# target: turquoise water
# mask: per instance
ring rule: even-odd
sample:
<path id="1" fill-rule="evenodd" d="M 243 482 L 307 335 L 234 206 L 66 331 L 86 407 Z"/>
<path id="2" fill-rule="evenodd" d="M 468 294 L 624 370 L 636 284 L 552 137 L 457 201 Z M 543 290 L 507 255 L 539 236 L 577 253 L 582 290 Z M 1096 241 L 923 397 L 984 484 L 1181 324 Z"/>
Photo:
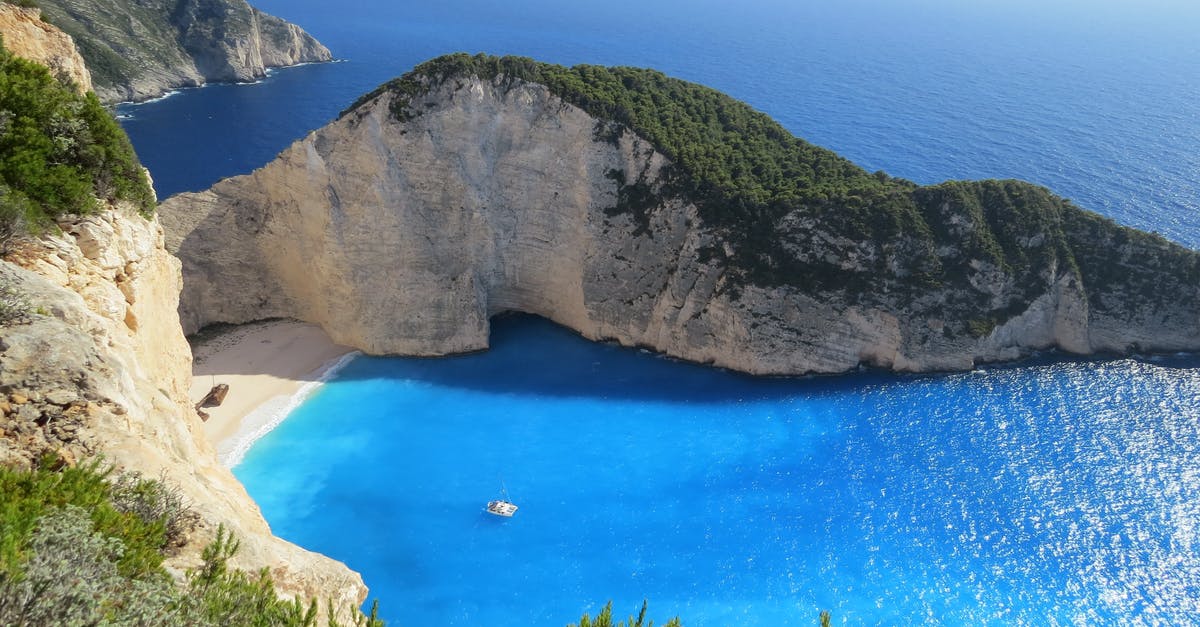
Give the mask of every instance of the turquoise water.
<path id="1" fill-rule="evenodd" d="M 654 616 L 681 614 L 687 626 L 815 624 L 818 607 L 849 624 L 1194 624 L 1200 621 L 1200 426 L 1200 360 L 1081 362 L 1044 361 L 978 373 L 922 378 L 869 374 L 806 380 L 756 380 L 584 342 L 542 321 L 509 318 L 498 325 L 491 353 L 441 360 L 357 360 L 255 448 L 236 470 L 278 533 L 359 569 L 395 625 L 561 625 L 612 597 L 626 613 L 649 597 Z M 161 195 L 205 188 L 220 177 L 248 172 L 373 88 L 431 56 L 460 50 L 526 55 L 553 62 L 644 65 L 721 89 L 775 117 L 798 135 L 875 169 L 928 184 L 949 178 L 1015 177 L 1033 181 L 1120 221 L 1200 247 L 1200 6 L 1192 0 L 1000 0 L 688 1 L 576 3 L 556 1 L 258 0 L 255 5 L 296 21 L 321 38 L 343 62 L 284 70 L 255 86 L 211 86 L 119 112 Z M 492 519 L 480 510 L 504 483 L 522 508 L 510 522 Z"/>
<path id="2" fill-rule="evenodd" d="M 658 616 L 680 614 L 688 626 L 814 624 L 818 607 L 851 624 L 1112 624 L 1139 620 L 1147 624 L 1186 624 L 1200 614 L 1196 529 L 1200 521 L 1200 455 L 1197 359 L 1180 357 L 1151 362 L 1078 363 L 1055 361 L 950 376 L 908 377 L 866 373 L 839 378 L 758 379 L 671 361 L 642 352 L 589 343 L 538 318 L 510 317 L 497 320 L 490 352 L 438 360 L 359 358 L 254 447 L 236 471 L 279 535 L 348 563 L 362 574 L 389 617 L 402 625 L 559 625 L 610 598 L 630 612 L 647 596 Z M 482 511 L 504 484 L 520 509 L 510 521 Z"/>

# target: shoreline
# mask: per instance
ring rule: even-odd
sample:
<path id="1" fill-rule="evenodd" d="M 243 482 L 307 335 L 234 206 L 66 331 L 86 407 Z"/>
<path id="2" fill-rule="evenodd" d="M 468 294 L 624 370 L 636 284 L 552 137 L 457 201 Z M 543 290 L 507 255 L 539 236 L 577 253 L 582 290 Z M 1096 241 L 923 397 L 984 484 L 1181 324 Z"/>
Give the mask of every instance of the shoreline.
<path id="1" fill-rule="evenodd" d="M 290 320 L 273 320 L 234 326 L 193 342 L 193 380 L 188 397 L 194 405 L 216 384 L 229 384 L 229 391 L 221 405 L 204 409 L 209 415 L 203 426 L 205 435 L 216 450 L 221 464 L 231 469 L 239 464 L 252 445 L 276 427 L 309 396 L 361 353 L 349 347 L 336 344 L 316 325 Z"/>
<path id="2" fill-rule="evenodd" d="M 243 81 L 235 80 L 231 81 L 221 80 L 206 81 L 196 85 L 182 85 L 165 88 L 159 95 L 149 96 L 140 100 L 126 100 L 105 104 L 108 108 L 131 107 L 156 103 L 167 99 L 175 95 L 188 91 L 202 89 L 209 86 L 229 85 L 234 86 L 246 86 L 262 84 L 276 72 L 296 68 L 317 65 L 340 63 L 347 61 L 347 59 L 335 59 L 325 61 L 309 61 L 289 65 L 271 66 L 264 67 L 264 75 L 256 79 Z"/>

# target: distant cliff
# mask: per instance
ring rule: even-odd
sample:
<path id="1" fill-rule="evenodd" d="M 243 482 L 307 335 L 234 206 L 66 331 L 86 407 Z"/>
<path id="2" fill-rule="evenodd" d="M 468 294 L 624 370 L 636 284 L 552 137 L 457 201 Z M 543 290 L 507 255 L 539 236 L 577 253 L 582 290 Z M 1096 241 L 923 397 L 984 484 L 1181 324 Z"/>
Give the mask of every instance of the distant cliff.
<path id="1" fill-rule="evenodd" d="M 182 321 L 187 332 L 211 323 L 286 316 L 320 323 L 335 340 L 374 353 L 434 355 L 486 348 L 489 317 L 508 310 L 539 314 L 594 338 L 647 347 L 681 358 L 765 375 L 847 371 L 863 364 L 905 371 L 955 370 L 1052 347 L 1078 353 L 1200 349 L 1200 255 L 1152 235 L 1118 226 L 1039 187 L 1016 181 L 951 182 L 929 187 L 862 170 L 843 158 L 795 138 L 768 117 L 712 90 L 645 70 L 583 66 L 568 69 L 523 59 L 456 55 L 433 60 L 364 97 L 335 122 L 299 141 L 260 171 L 220 182 L 209 191 L 172 197 L 160 207 L 170 247 L 183 261 Z"/>
<path id="2" fill-rule="evenodd" d="M 38 0 L 48 20 L 74 37 L 91 71 L 96 94 L 107 103 L 156 97 L 174 88 L 201 85 L 210 81 L 251 81 L 263 77 L 267 68 L 331 60 L 331 52 L 299 27 L 251 7 L 245 0 Z"/>
<path id="3" fill-rule="evenodd" d="M 59 29 L 43 21 L 38 8 L 25 8 L 0 1 L 0 33 L 3 37 L 4 47 L 16 55 L 47 66 L 56 77 L 64 78 L 72 83 L 82 92 L 92 91 L 93 87 L 89 72 L 71 37 Z"/>

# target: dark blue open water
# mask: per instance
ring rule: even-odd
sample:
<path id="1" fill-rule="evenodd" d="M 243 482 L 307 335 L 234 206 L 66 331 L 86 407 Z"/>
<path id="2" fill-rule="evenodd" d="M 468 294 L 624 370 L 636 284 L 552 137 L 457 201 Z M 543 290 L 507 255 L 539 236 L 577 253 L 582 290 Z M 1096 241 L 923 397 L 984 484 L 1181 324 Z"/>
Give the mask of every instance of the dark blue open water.
<path id="1" fill-rule="evenodd" d="M 358 359 L 255 447 L 236 470 L 278 533 L 362 571 L 387 616 L 402 625 L 560 625 L 612 597 L 627 612 L 648 596 L 655 616 L 681 614 L 687 626 L 814 624 L 818 607 L 851 624 L 1192 624 L 1200 620 L 1200 360 L 1048 362 L 962 375 L 910 378 L 870 374 L 808 380 L 756 380 L 584 342 L 546 323 L 517 317 L 497 324 L 493 352 L 444 360 Z M 1200 5 L 1185 1 L 881 0 L 721 3 L 704 0 L 560 2 L 258 0 L 258 6 L 301 23 L 345 62 L 283 70 L 257 86 L 212 86 L 120 112 L 163 196 L 257 168 L 293 140 L 325 123 L 362 93 L 429 57 L 458 50 L 521 54 L 549 61 L 649 66 L 729 92 L 777 118 L 795 133 L 874 169 L 927 184 L 948 178 L 1015 177 L 1042 183 L 1086 207 L 1197 247 L 1200 239 Z M 512 521 L 490 520 L 479 508 L 497 493 L 501 477 L 522 509 Z"/>

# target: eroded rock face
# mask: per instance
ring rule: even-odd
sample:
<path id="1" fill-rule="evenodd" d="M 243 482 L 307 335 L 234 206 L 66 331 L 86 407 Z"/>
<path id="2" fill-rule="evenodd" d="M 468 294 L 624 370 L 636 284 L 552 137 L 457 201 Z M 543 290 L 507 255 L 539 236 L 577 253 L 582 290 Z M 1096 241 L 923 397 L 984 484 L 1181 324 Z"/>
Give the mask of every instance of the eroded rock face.
<path id="1" fill-rule="evenodd" d="M 3 46 L 17 56 L 34 61 L 48 67 L 56 77 L 64 78 L 76 85 L 82 94 L 92 90 L 91 76 L 71 37 L 57 28 L 41 20 L 40 9 L 18 7 L 11 4 L 0 2 L 0 32 L 3 36 Z"/>
<path id="2" fill-rule="evenodd" d="M 103 102 L 138 101 L 159 96 L 174 88 L 196 86 L 215 81 L 230 82 L 253 81 L 263 77 L 268 68 L 331 60 L 331 52 L 299 27 L 254 9 L 244 0 L 178 0 L 148 3 L 131 0 L 46 0 L 41 3 L 49 18 L 76 38 L 93 73 L 96 92 Z"/>
<path id="3" fill-rule="evenodd" d="M 68 462 L 99 454 L 116 467 L 159 477 L 180 488 L 204 522 L 181 555 L 169 561 L 167 567 L 180 570 L 199 565 L 199 550 L 212 539 L 218 524 L 224 524 L 242 541 L 235 565 L 252 570 L 269 567 L 283 592 L 357 607 L 367 593 L 360 577 L 341 564 L 274 537 L 259 510 L 229 470 L 220 464 L 187 397 L 191 376 L 191 354 L 175 315 L 180 287 L 179 262 L 163 248 L 163 232 L 157 221 L 116 210 L 61 224 L 62 235 L 46 237 L 0 263 L 0 279 L 25 297 L 32 311 L 25 322 L 0 328 L 0 463 L 26 464 L 44 450 L 56 451 Z"/>
<path id="4" fill-rule="evenodd" d="M 761 374 L 839 373 L 866 364 L 902 371 L 965 370 L 982 360 L 1012 359 L 1049 346 L 1083 354 L 1099 350 L 1176 350 L 1200 347 L 1196 285 L 1175 305 L 1140 314 L 1117 307 L 1099 311 L 1091 304 L 1118 292 L 1088 291 L 1076 267 L 1036 267 L 1017 278 L 946 245 L 940 259 L 962 266 L 966 296 L 944 286 L 857 298 L 850 291 L 806 292 L 791 286 L 766 287 L 734 279 L 708 251 L 730 246 L 702 225 L 695 205 L 667 199 L 643 213 L 619 211 L 615 170 L 660 187 L 668 159 L 628 130 L 613 137 L 602 123 L 550 93 L 544 86 L 501 77 L 493 80 L 452 78 L 413 99 L 398 120 L 386 91 L 284 151 L 278 159 L 250 175 L 224 180 L 206 192 L 176 196 L 161 206 L 170 248 L 183 260 L 182 324 L 189 332 L 213 322 L 238 323 L 270 317 L 293 317 L 320 324 L 334 340 L 375 354 L 438 355 L 486 348 L 489 316 L 510 310 L 542 315 L 590 337 L 650 348 L 676 357 Z M 861 271 L 879 255 L 880 242 L 855 242 L 802 215 L 789 228 L 799 256 L 828 258 L 832 264 Z M 1032 289 L 1036 296 L 999 323 L 967 323 Z M 946 204 L 948 228 L 970 229 L 974 223 Z M 1127 256 L 1156 256 L 1155 250 L 1138 248 Z"/>

